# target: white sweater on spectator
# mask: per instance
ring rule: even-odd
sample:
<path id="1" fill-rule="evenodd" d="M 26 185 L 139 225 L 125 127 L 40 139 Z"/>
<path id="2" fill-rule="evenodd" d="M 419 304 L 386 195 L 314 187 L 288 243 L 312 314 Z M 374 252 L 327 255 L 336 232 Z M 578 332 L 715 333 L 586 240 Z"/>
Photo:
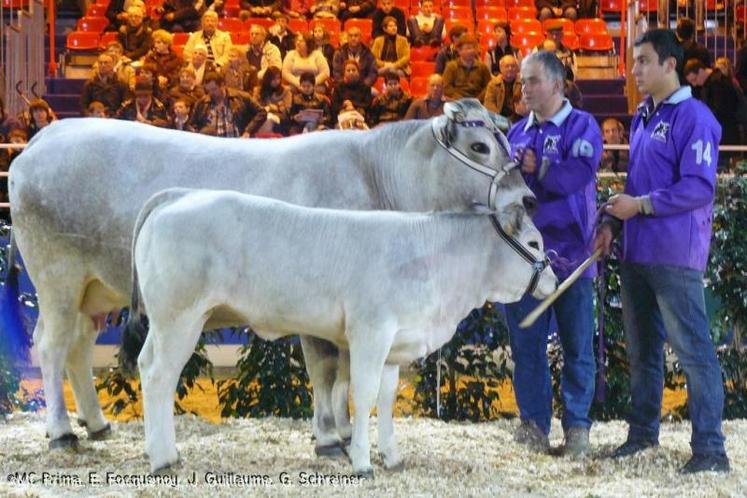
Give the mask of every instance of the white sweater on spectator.
<path id="1" fill-rule="evenodd" d="M 315 80 L 317 85 L 323 84 L 330 76 L 330 70 L 327 62 L 323 54 L 318 50 L 313 51 L 306 57 L 302 57 L 296 50 L 292 50 L 287 53 L 283 62 L 282 75 L 284 80 L 297 89 L 300 85 L 300 75 L 305 72 L 312 72 L 315 76 Z"/>

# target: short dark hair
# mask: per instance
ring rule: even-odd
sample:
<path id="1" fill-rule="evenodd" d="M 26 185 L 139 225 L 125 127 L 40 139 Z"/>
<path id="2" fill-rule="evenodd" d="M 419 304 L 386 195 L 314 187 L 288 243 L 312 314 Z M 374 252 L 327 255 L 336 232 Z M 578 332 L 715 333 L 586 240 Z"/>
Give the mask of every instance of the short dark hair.
<path id="1" fill-rule="evenodd" d="M 650 43 L 658 56 L 658 62 L 661 66 L 667 58 L 671 57 L 675 58 L 678 71 L 682 67 L 684 56 L 684 51 L 673 32 L 667 29 L 652 29 L 639 36 L 635 41 L 634 46 L 638 47 L 646 43 Z"/>
<path id="2" fill-rule="evenodd" d="M 682 41 L 686 41 L 692 39 L 694 35 L 695 31 L 695 24 L 693 20 L 687 17 L 682 17 L 678 19 L 676 27 L 676 34 L 678 38 Z"/>
<path id="3" fill-rule="evenodd" d="M 448 36 L 450 40 L 455 41 L 465 33 L 469 30 L 467 27 L 461 24 L 455 24 L 450 28 L 448 32 Z"/>
<path id="4" fill-rule="evenodd" d="M 390 81 L 395 81 L 400 82 L 400 78 L 398 74 L 397 73 L 392 71 L 389 71 L 384 74 L 384 80 L 387 85 Z"/>
<path id="5" fill-rule="evenodd" d="M 567 69 L 563 63 L 554 52 L 539 50 L 539 51 L 531 53 L 523 59 L 522 64 L 532 63 L 536 63 L 540 64 L 548 77 L 561 81 L 563 84 L 566 79 Z"/>
<path id="6" fill-rule="evenodd" d="M 299 78 L 299 82 L 302 84 L 306 82 L 311 84 L 314 85 L 316 84 L 316 79 L 314 73 L 310 72 L 311 71 L 306 71 L 301 74 Z"/>
<path id="7" fill-rule="evenodd" d="M 208 83 L 213 82 L 220 86 L 224 86 L 224 78 L 219 72 L 210 71 L 205 73 L 202 84 L 204 88 Z"/>
<path id="8" fill-rule="evenodd" d="M 692 58 L 687 61 L 684 67 L 683 76 L 686 76 L 693 73 L 697 74 L 702 70 L 706 69 L 706 67 L 700 59 Z"/>

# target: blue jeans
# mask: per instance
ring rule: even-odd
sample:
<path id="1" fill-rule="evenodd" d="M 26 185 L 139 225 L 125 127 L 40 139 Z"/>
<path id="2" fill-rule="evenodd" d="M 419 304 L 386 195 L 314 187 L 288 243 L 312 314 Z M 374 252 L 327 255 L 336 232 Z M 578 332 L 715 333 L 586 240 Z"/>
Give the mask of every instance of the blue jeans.
<path id="1" fill-rule="evenodd" d="M 565 362 L 561 374 L 561 396 L 564 406 L 562 425 L 565 430 L 574 427 L 591 428 L 589 413 L 595 389 L 595 361 L 593 353 L 593 284 L 591 278 L 580 278 L 530 327 L 522 330 L 517 324 L 538 305 L 539 301 L 527 294 L 518 303 L 506 304 L 506 313 L 513 359 L 515 363 L 513 381 L 516 398 L 522 420 L 533 421 L 548 435 L 551 426 L 553 393 L 547 355 L 548 339 L 552 310 L 555 314 Z"/>
<path id="2" fill-rule="evenodd" d="M 650 265 L 623 263 L 621 267 L 622 302 L 627 354 L 630 363 L 632 408 L 629 417 L 629 440 L 658 441 L 664 378 L 664 341 L 668 341 L 678 358 L 686 376 L 689 410 L 693 428 L 691 447 L 694 454 L 725 454 L 721 422 L 724 398 L 721 370 L 709 332 L 709 326 L 705 308 L 702 273 L 689 269 L 664 265 Z"/>

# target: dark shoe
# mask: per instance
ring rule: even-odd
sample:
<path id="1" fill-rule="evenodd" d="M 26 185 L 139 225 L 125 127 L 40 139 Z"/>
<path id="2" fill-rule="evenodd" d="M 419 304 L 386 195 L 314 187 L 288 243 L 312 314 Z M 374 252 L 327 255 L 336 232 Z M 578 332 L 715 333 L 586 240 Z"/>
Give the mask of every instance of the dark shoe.
<path id="1" fill-rule="evenodd" d="M 730 468 L 729 460 L 726 455 L 719 455 L 708 454 L 704 455 L 693 455 L 689 461 L 680 469 L 680 473 L 685 474 L 690 474 L 707 471 L 718 472 L 729 472 Z"/>
<path id="2" fill-rule="evenodd" d="M 614 450 L 611 458 L 621 458 L 631 456 L 649 448 L 658 447 L 658 442 L 654 441 L 640 440 L 631 440 L 629 439 L 623 444 Z"/>
<path id="3" fill-rule="evenodd" d="M 547 453 L 550 447 L 548 436 L 540 429 L 534 421 L 528 421 L 522 420 L 520 425 L 516 430 L 514 434 L 514 439 L 516 442 L 527 446 L 531 451 L 539 453 Z"/>
<path id="4" fill-rule="evenodd" d="M 591 449 L 589 441 L 589 430 L 582 427 L 570 427 L 565 433 L 565 437 L 564 442 L 560 449 L 560 453 L 564 456 L 579 457 L 587 455 L 591 453 Z"/>

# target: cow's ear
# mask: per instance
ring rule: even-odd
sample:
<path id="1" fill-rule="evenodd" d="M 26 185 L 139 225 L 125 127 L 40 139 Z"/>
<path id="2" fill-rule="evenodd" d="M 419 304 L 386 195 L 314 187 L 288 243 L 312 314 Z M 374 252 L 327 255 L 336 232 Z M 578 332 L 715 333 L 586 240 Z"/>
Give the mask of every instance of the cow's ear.
<path id="1" fill-rule="evenodd" d="M 491 210 L 488 206 L 482 203 L 478 202 L 473 202 L 470 206 L 470 211 L 476 214 L 487 215 L 491 215 L 496 214 L 496 210 Z"/>
<path id="2" fill-rule="evenodd" d="M 458 123 L 462 122 L 465 118 L 465 114 L 464 109 L 460 101 L 452 101 L 444 103 L 444 115 L 451 121 Z"/>
<path id="3" fill-rule="evenodd" d="M 511 125 L 510 121 L 504 116 L 490 111 L 487 111 L 493 125 L 504 134 L 507 133 Z"/>

